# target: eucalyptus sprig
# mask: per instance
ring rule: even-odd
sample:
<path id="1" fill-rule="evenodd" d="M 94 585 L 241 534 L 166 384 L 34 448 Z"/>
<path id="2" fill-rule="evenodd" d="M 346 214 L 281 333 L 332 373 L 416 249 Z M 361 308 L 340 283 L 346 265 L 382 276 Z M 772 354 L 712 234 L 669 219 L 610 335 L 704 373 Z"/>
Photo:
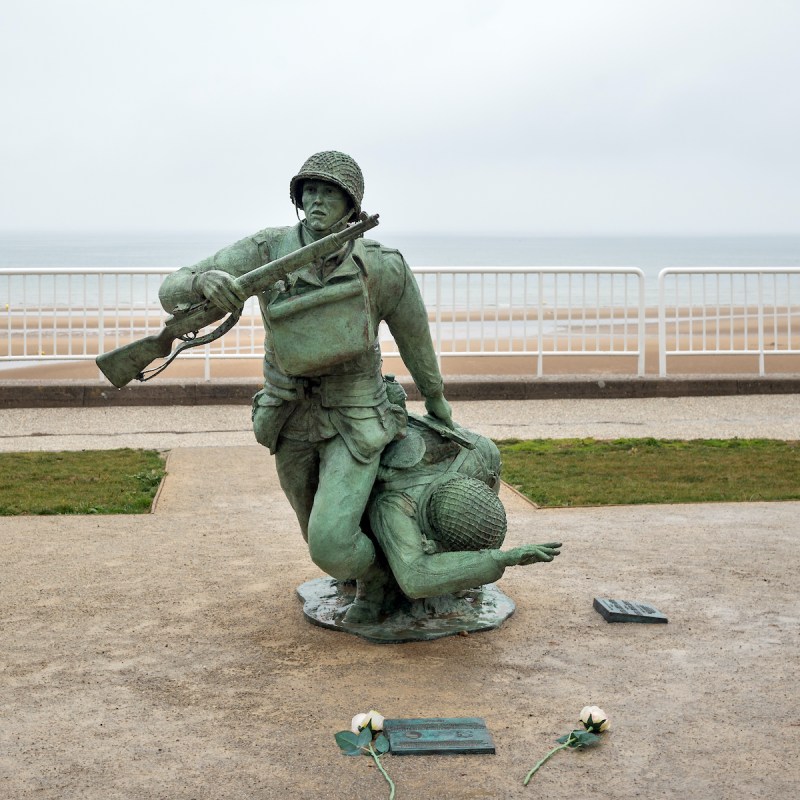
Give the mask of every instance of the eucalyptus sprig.
<path id="1" fill-rule="evenodd" d="M 334 736 L 339 747 L 347 756 L 367 755 L 372 757 L 376 765 L 389 785 L 389 800 L 394 800 L 395 794 L 395 785 L 381 762 L 380 757 L 389 751 L 389 742 L 387 738 L 382 732 L 383 717 L 375 712 L 358 715 L 353 718 L 352 729 L 338 732 Z"/>
<path id="2" fill-rule="evenodd" d="M 558 752 L 565 749 L 577 749 L 584 747 L 596 745 L 600 740 L 599 733 L 608 729 L 610 723 L 606 713 L 596 706 L 588 706 L 581 710 L 579 718 L 585 729 L 576 729 L 556 740 L 560 744 L 544 756 L 528 773 L 522 783 L 527 786 L 534 774 L 554 755 Z"/>

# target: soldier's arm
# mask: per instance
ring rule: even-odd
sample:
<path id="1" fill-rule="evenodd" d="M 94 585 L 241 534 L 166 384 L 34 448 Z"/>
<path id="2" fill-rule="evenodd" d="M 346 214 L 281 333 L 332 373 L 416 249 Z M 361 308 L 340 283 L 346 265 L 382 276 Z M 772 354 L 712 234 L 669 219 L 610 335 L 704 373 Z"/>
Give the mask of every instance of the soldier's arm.
<path id="1" fill-rule="evenodd" d="M 269 259 L 261 236 L 257 235 L 245 238 L 221 250 L 213 256 L 190 266 L 179 269 L 164 280 L 159 291 L 159 298 L 163 308 L 170 313 L 179 310 L 185 310 L 205 299 L 209 300 L 223 310 L 229 313 L 240 307 L 246 298 L 240 297 L 234 285 L 234 278 L 260 266 Z"/>
<path id="2" fill-rule="evenodd" d="M 402 255 L 396 251 L 386 251 L 384 262 L 386 269 L 385 273 L 393 301 L 388 311 L 383 316 L 398 346 L 400 354 L 425 402 L 427 411 L 450 427 L 453 426 L 451 409 L 443 394 L 443 383 L 431 337 L 427 312 L 417 283 Z"/>

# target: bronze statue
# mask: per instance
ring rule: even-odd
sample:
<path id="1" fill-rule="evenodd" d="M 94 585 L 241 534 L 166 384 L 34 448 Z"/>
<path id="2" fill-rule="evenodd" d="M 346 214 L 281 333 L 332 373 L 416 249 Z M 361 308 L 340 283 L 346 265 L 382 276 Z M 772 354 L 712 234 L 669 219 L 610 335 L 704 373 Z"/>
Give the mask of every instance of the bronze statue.
<path id="1" fill-rule="evenodd" d="M 100 357 L 97 364 L 117 387 L 143 375 L 144 367 L 158 357 L 167 357 L 175 337 L 185 341 L 171 357 L 192 344 L 195 330 L 230 313 L 230 317 L 213 336 L 233 327 L 248 296 L 257 294 L 265 330 L 264 388 L 253 397 L 252 418 L 256 440 L 273 452 L 281 485 L 295 512 L 313 561 L 337 582 L 358 582 L 357 595 L 344 614 L 343 624 L 375 623 L 390 610 L 399 590 L 407 597 L 431 597 L 497 579 L 508 565 L 552 559 L 558 552 L 556 543 L 508 551 L 468 546 L 444 553 L 441 518 L 427 529 L 415 515 L 395 510 L 406 502 L 445 515 L 444 506 L 423 502 L 419 493 L 439 475 L 450 472 L 465 479 L 463 464 L 482 461 L 463 457 L 455 468 L 436 439 L 451 443 L 457 450 L 484 454 L 494 446 L 487 440 L 454 427 L 430 334 L 428 316 L 415 279 L 401 253 L 360 236 L 378 220 L 362 214 L 363 176 L 358 164 L 344 152 L 326 151 L 310 156 L 290 182 L 289 195 L 300 220 L 294 226 L 263 229 L 192 266 L 182 268 L 166 278 L 159 293 L 162 305 L 172 316 L 162 333 Z M 382 377 L 378 325 L 386 321 L 404 362 L 425 401 L 427 416 L 410 427 L 399 385 Z M 488 473 L 471 477 L 495 499 L 491 504 L 474 484 L 459 484 L 459 501 L 492 505 L 495 528 L 503 507 L 486 486 Z M 400 490 L 395 472 L 401 471 L 417 483 Z M 409 461 L 410 447 L 421 458 L 400 468 L 391 458 Z M 499 480 L 499 457 L 490 473 L 493 482 Z M 493 515 L 479 512 L 478 528 Z M 452 495 L 455 484 L 434 497 Z"/>
<path id="2" fill-rule="evenodd" d="M 501 463 L 499 451 L 492 440 L 454 424 L 451 430 L 431 418 L 410 414 L 406 436 L 388 445 L 381 455 L 379 471 L 367 509 L 371 536 L 380 546 L 380 557 L 369 573 L 360 580 L 345 621 L 372 624 L 409 600 L 421 600 L 455 594 L 499 580 L 507 567 L 552 561 L 559 553 L 560 543 L 521 546 L 504 551 L 500 549 L 506 534 L 506 515 L 499 497 Z"/>
<path id="3" fill-rule="evenodd" d="M 475 587 L 498 580 L 507 567 L 551 560 L 558 554 L 559 543 L 521 546 L 507 551 L 500 550 L 506 531 L 505 511 L 498 497 L 501 464 L 499 451 L 491 440 L 457 425 L 451 432 L 427 418 L 409 415 L 408 433 L 405 439 L 390 444 L 383 452 L 377 481 L 368 507 L 370 526 L 403 593 L 413 599 L 432 597 Z"/>
<path id="4" fill-rule="evenodd" d="M 452 426 L 450 407 L 443 395 L 443 383 L 430 335 L 427 315 L 416 281 L 401 254 L 374 241 L 357 238 L 332 255 L 301 268 L 259 296 L 265 331 L 264 387 L 253 399 L 253 424 L 257 440 L 275 454 L 280 483 L 296 513 L 313 561 L 324 571 L 337 579 L 359 579 L 375 561 L 375 544 L 359 527 L 385 445 L 405 432 L 405 413 L 387 399 L 381 372 L 377 332 L 380 321 L 386 321 L 430 414 Z M 225 312 L 235 313 L 246 299 L 234 279 L 340 229 L 360 215 L 364 184 L 361 170 L 351 157 L 335 151 L 312 155 L 290 181 L 290 197 L 296 208 L 305 211 L 305 219 L 292 227 L 267 228 L 220 251 L 212 257 L 171 274 L 162 285 L 160 296 L 166 311 L 190 307 L 203 297 Z"/>

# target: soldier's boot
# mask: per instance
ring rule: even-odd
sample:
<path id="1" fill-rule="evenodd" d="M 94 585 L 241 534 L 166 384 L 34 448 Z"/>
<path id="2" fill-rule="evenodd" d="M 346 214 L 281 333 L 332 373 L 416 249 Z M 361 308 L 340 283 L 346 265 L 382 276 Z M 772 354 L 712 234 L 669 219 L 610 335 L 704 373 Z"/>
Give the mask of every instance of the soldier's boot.
<path id="1" fill-rule="evenodd" d="M 345 613 L 342 621 L 347 624 L 373 624 L 379 622 L 408 603 L 407 599 L 402 593 L 387 564 L 381 559 L 377 559 L 362 577 L 357 578 L 356 597 Z"/>

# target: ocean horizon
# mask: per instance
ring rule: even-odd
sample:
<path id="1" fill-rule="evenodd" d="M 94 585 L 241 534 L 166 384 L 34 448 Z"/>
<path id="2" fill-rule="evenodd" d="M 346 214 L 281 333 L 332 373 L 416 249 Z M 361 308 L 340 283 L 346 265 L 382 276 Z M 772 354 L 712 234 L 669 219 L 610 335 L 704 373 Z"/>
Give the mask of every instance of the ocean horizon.
<path id="1" fill-rule="evenodd" d="M 399 249 L 412 267 L 524 267 L 635 267 L 641 269 L 645 277 L 645 298 L 648 305 L 657 305 L 658 273 L 667 267 L 800 267 L 800 235 L 724 236 L 470 236 L 398 233 L 377 238 L 386 246 Z M 134 271 L 145 268 L 173 269 L 195 263 L 243 237 L 241 233 L 221 231 L 85 232 L 18 232 L 0 231 L 0 267 L 23 270 L 41 268 L 50 270 L 120 268 Z M 136 287 L 129 290 L 139 302 L 146 296 L 154 303 L 156 286 L 136 281 Z M 739 302 L 750 302 L 749 294 L 741 283 L 740 288 L 731 287 L 730 292 Z M 71 290 L 64 283 L 54 289 L 63 301 Z M 15 281 L 8 290 L 12 298 L 19 284 Z M 465 279 L 458 279 L 464 284 L 459 293 L 467 291 Z"/>
<path id="2" fill-rule="evenodd" d="M 387 236 L 376 236 L 385 246 L 400 249 L 411 266 L 567 266 L 638 267 L 647 275 L 654 275 L 665 267 L 777 267 L 800 266 L 800 235 L 686 236 L 499 236 L 419 234 L 398 233 Z M 247 234 L 229 231 L 77 232 L 18 232 L 0 231 L 0 268 L 176 268 L 195 263 Z"/>

